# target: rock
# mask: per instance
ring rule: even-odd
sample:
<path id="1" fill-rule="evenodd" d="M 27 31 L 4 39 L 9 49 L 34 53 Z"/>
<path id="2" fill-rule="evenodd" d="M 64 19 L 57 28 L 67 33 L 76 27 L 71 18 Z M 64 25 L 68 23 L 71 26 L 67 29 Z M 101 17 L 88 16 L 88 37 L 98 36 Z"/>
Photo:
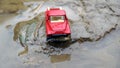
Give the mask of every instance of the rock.
<path id="1" fill-rule="evenodd" d="M 103 37 L 110 32 L 115 29 L 117 25 L 119 22 L 118 23 L 119 18 L 119 14 L 118 12 L 120 11 L 118 6 L 117 4 L 111 4 L 113 5 L 106 3 L 108 2 L 104 0 L 102 1 L 98 1 L 98 0 L 95 2 L 94 0 L 92 1 L 84 0 L 80 0 L 80 4 L 82 5 L 77 7 L 81 7 L 77 9 L 74 7 L 72 7 L 76 10 L 77 14 L 76 15 L 78 14 L 79 15 L 81 19 L 78 21 L 73 23 L 71 26 L 72 37 L 75 38 L 81 38 L 79 37 L 85 38 L 89 38 L 94 40 L 98 40 Z M 84 9 L 81 9 L 82 8 Z M 115 14 L 117 15 L 114 15 Z"/>

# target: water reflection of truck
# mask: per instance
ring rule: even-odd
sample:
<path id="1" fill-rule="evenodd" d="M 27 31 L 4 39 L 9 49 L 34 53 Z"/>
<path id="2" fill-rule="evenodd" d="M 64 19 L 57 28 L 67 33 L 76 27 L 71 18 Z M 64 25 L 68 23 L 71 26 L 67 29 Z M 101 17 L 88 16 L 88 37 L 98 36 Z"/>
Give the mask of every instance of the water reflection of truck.
<path id="1" fill-rule="evenodd" d="M 71 40 L 71 33 L 69 23 L 67 18 L 66 13 L 62 8 L 48 8 L 45 13 L 46 23 L 45 22 L 46 26 L 46 35 L 47 39 L 46 37 L 47 42 L 58 42 L 61 41 L 59 42 L 63 41 L 67 41 Z"/>

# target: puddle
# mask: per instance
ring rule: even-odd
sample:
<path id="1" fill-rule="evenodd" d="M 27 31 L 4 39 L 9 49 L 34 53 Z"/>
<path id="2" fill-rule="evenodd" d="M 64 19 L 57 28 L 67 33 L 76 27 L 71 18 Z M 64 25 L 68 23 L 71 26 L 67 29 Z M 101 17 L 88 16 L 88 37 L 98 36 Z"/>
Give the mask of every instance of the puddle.
<path id="1" fill-rule="evenodd" d="M 55 67 L 59 68 L 63 67 L 64 68 L 74 68 L 72 67 L 81 68 L 99 68 L 97 67 L 104 68 L 120 68 L 119 60 L 120 54 L 119 55 L 120 49 L 120 41 L 119 36 L 120 38 L 119 31 L 119 25 L 117 27 L 116 24 L 119 24 L 120 18 L 119 17 L 119 12 L 117 0 L 107 2 L 103 0 L 104 1 L 87 1 L 82 0 L 82 2 L 77 0 L 69 0 L 71 1 L 65 0 L 66 1 L 60 0 L 62 1 L 45 1 L 47 2 L 42 1 L 32 2 L 34 1 L 27 3 L 27 2 L 24 4 L 31 5 L 28 8 L 14 16 L 14 14 L 12 15 L 0 15 L 1 16 L 0 21 L 1 22 L 0 27 L 0 55 L 1 53 L 0 60 L 3 62 L 0 62 L 0 68 L 14 68 L 18 67 L 27 68 L 33 67 L 31 68 L 51 68 Z M 47 7 L 63 7 L 66 11 L 69 21 L 70 19 L 72 38 L 75 39 L 77 38 L 78 42 L 72 42 L 75 44 L 71 44 L 69 47 L 62 49 L 64 48 L 57 48 L 50 46 L 46 45 L 45 27 L 44 20 L 44 11 L 45 11 Z M 105 8 L 106 3 L 110 7 L 106 7 Z M 113 28 L 118 28 L 115 30 L 110 30 Z M 116 14 L 115 17 L 111 15 Z M 99 39 L 98 42 L 94 40 Z"/>
<path id="2" fill-rule="evenodd" d="M 87 13 L 86 11 L 89 9 L 84 1 L 78 2 L 83 4 L 82 6 L 78 5 L 78 3 L 74 2 L 75 3 L 69 2 L 72 6 L 69 6 L 67 2 L 64 2 L 64 4 L 59 4 L 61 5 L 57 4 L 56 6 L 55 2 L 49 2 L 44 3 L 43 7 L 40 7 L 43 5 L 39 4 L 37 5 L 35 9 L 35 7 L 28 12 L 33 13 L 37 14 L 35 13 L 41 8 L 42 10 L 40 11 L 44 11 L 46 10 L 45 7 L 47 6 L 56 7 L 54 6 L 58 7 L 61 6 L 66 10 L 68 18 L 69 18 L 71 25 L 72 38 L 77 38 L 76 41 L 77 39 L 79 43 L 87 42 L 88 41 L 92 42 L 101 38 L 105 36 L 106 32 L 109 33 L 113 30 L 110 29 L 116 28 L 116 25 L 118 20 L 119 19 L 115 18 L 116 20 L 114 24 L 112 20 L 111 21 L 106 19 L 105 14 L 99 13 L 94 11 L 92 11 L 96 13 L 96 15 L 91 15 L 91 13 Z M 46 22 L 43 22 L 44 18 L 39 15 L 39 18 L 40 20 L 35 16 L 35 18 L 21 22 L 17 23 L 14 29 L 14 40 L 17 40 L 19 37 L 20 44 L 24 47 L 34 45 L 38 45 L 40 49 L 41 50 L 37 50 L 36 48 L 35 52 L 40 53 L 51 55 L 55 55 L 54 53 L 58 51 L 57 55 L 58 54 L 61 54 L 62 50 L 61 49 L 57 49 L 52 47 L 45 44 L 45 27 L 43 26 L 41 26 L 41 23 L 44 23 Z M 27 53 L 27 50 L 23 51 L 20 53 Z M 76 8 L 76 12 L 74 11 L 72 10 Z M 94 27 L 98 30 L 93 29 L 93 25 Z M 77 7 L 81 8 L 84 8 L 82 9 L 78 9 Z M 75 13 L 77 12 L 78 15 L 75 15 Z M 112 16 L 108 17 L 108 19 L 112 18 L 110 17 Z M 77 19 L 73 19 L 74 16 Z M 78 13 L 79 12 L 83 12 L 85 13 Z M 88 19 L 91 17 L 92 17 L 92 19 Z M 102 23 L 100 23 L 101 21 L 99 20 L 102 20 Z M 71 11 L 69 14 L 68 11 Z M 29 18 L 32 16 L 28 16 Z M 39 25 L 39 20 L 40 22 L 40 24 Z M 93 7 L 94 9 L 96 8 L 94 7 Z M 43 14 L 42 14 L 43 16 L 45 15 Z M 72 14 L 73 16 L 73 17 L 71 16 Z M 91 4 L 93 3 L 88 3 Z M 76 7 L 72 7 L 75 6 L 76 6 Z M 98 16 L 97 18 L 95 17 Z M 105 18 L 104 20 L 102 19 Z M 107 26 L 102 26 L 105 25 Z M 75 31 L 77 30 L 78 32 Z M 55 61 L 50 61 L 53 62 Z M 49 3 L 49 5 L 47 4 Z M 73 43 L 75 43 L 74 41 Z M 89 15 L 86 15 L 87 14 Z M 42 19 L 42 22 L 41 21 Z"/>
<path id="3" fill-rule="evenodd" d="M 70 54 L 63 54 L 59 55 L 51 55 L 50 58 L 52 63 L 62 62 L 66 61 L 70 61 Z"/>

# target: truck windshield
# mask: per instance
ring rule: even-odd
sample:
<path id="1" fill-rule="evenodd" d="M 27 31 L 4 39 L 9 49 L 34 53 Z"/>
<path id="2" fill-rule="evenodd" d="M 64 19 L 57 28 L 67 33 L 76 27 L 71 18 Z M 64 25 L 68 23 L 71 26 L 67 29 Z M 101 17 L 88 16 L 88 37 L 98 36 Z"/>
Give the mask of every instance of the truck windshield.
<path id="1" fill-rule="evenodd" d="M 64 22 L 65 17 L 63 16 L 50 16 L 50 19 L 51 23 Z"/>

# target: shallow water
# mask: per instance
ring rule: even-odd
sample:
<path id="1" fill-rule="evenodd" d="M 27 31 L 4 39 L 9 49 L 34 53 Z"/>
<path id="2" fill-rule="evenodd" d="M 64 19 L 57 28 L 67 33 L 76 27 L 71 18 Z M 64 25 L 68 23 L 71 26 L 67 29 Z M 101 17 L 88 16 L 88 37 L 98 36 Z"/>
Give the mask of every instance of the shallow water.
<path id="1" fill-rule="evenodd" d="M 21 46 L 21 45 L 18 39 L 15 41 L 13 40 L 14 34 L 14 28 L 18 22 L 20 22 L 30 20 L 34 17 L 35 17 L 40 13 L 45 11 L 48 6 L 57 6 L 63 5 L 64 8 L 66 11 L 69 19 L 72 19 L 73 22 L 72 24 L 71 22 L 71 26 L 78 25 L 76 22 L 80 20 L 79 15 L 75 15 L 75 13 L 72 9 L 68 7 L 68 4 L 64 3 L 60 3 L 48 2 L 44 3 L 37 13 L 35 12 L 37 11 L 31 11 L 33 8 L 41 3 L 37 2 L 32 2 L 34 3 L 32 8 L 28 8 L 25 12 L 24 10 L 23 13 L 17 15 L 10 18 L 10 20 L 6 20 L 1 24 L 0 25 L 0 68 L 34 68 L 74 68 L 72 67 L 79 68 L 120 68 L 120 62 L 119 64 L 120 56 L 120 26 L 119 24 L 116 28 L 118 29 L 112 31 L 106 35 L 98 41 L 90 42 L 89 41 L 82 43 L 77 42 L 64 49 L 60 48 L 56 48 L 49 46 L 48 47 L 45 43 L 45 30 L 43 25 L 39 30 L 39 39 L 35 42 L 33 42 L 33 40 L 31 40 L 28 42 L 27 43 L 29 44 L 28 47 L 28 53 L 26 52 L 25 54 L 18 56 L 19 53 L 25 49 Z M 80 32 L 75 32 L 72 37 L 77 37 L 74 35 L 78 35 L 79 38 L 79 33 Z M 33 31 L 28 31 L 29 37 L 30 35 L 29 39 L 31 39 L 31 32 Z M 77 29 L 78 28 L 72 27 L 72 29 L 73 31 Z M 33 25 L 29 25 L 32 26 L 28 29 L 34 28 L 34 26 Z M 32 41 L 32 43 L 34 43 L 34 45 L 30 44 L 29 45 L 30 41 Z M 84 36 L 85 35 L 80 35 L 80 36 Z M 70 6 L 74 6 L 74 3 L 73 5 Z M 76 19 L 73 20 L 73 18 L 74 18 Z M 67 4 L 65 5 L 62 4 Z M 69 3 L 71 3 L 70 1 Z M 6 27 L 7 25 L 7 29 Z M 25 27 L 27 27 L 26 25 Z M 83 28 L 82 26 L 81 28 Z M 86 35 L 88 35 L 87 33 Z M 56 4 L 58 5 L 55 5 Z M 72 16 L 73 14 L 73 17 Z M 119 20 L 119 17 L 118 18 Z M 76 24 L 73 24 L 74 23 Z"/>

